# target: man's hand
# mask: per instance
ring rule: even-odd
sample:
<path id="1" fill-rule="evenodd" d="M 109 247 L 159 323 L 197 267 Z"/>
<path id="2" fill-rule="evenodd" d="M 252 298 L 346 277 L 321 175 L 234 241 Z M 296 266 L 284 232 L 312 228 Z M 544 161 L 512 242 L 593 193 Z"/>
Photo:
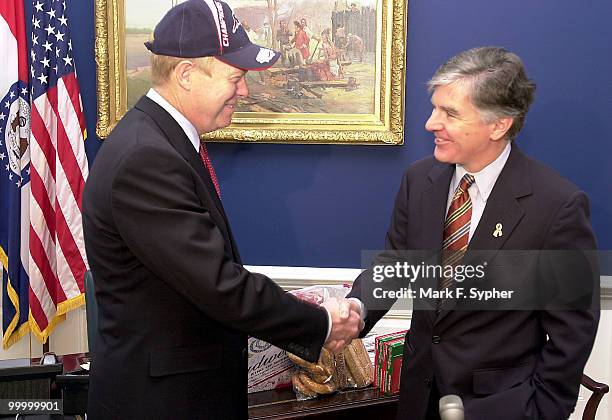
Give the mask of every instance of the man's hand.
<path id="1" fill-rule="evenodd" d="M 324 346 L 329 350 L 335 353 L 341 352 L 354 338 L 358 337 L 365 324 L 361 317 L 361 307 L 358 302 L 351 300 L 330 298 L 321 305 L 328 310 L 332 319 L 332 326 L 330 334 Z"/>

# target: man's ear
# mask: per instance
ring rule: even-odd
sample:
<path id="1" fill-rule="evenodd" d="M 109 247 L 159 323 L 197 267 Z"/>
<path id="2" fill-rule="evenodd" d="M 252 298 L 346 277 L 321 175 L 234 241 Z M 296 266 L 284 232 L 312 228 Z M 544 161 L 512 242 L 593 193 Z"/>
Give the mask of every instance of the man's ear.
<path id="1" fill-rule="evenodd" d="M 185 90 L 190 91 L 192 88 L 192 83 L 193 71 L 195 67 L 194 63 L 189 60 L 182 60 L 177 64 L 172 73 L 172 77 L 178 86 Z"/>
<path id="2" fill-rule="evenodd" d="M 506 134 L 511 127 L 513 123 L 514 119 L 511 117 L 504 117 L 506 118 L 501 118 L 495 121 L 494 124 L 493 130 L 490 137 L 494 141 L 498 141 L 505 138 Z"/>

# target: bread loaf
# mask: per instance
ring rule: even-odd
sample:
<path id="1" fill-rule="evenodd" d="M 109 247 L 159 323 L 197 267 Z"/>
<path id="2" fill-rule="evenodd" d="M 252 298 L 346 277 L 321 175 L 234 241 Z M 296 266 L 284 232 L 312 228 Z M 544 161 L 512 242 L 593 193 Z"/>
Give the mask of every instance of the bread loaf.
<path id="1" fill-rule="evenodd" d="M 353 379 L 357 387 L 364 387 L 373 383 L 374 372 L 373 371 L 373 367 L 367 352 L 363 343 L 360 339 L 354 339 L 351 343 L 343 352 L 345 361 L 351 376 Z"/>
<path id="2" fill-rule="evenodd" d="M 351 387 L 350 383 L 348 379 L 349 373 L 345 361 L 344 353 L 341 352 L 334 355 L 335 363 L 335 367 L 334 378 L 337 385 L 339 389 L 345 389 Z"/>

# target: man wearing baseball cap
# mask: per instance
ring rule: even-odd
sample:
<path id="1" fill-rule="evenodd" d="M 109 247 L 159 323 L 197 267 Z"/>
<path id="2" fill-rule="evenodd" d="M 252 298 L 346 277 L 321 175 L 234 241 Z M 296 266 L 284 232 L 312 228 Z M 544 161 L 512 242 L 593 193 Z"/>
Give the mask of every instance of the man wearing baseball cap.
<path id="1" fill-rule="evenodd" d="M 125 115 L 100 149 L 88 178 L 83 200 L 83 220 L 87 255 L 95 283 L 99 317 L 90 376 L 88 419 L 247 419 L 247 335 L 255 336 L 310 361 L 316 361 L 323 345 L 337 352 L 357 336 L 363 325 L 357 306 L 347 301 L 331 301 L 322 309 L 297 300 L 263 275 L 251 273 L 244 268 L 220 199 L 221 191 L 205 147 L 198 135 L 229 125 L 238 99 L 249 94 L 244 78 L 246 70 L 262 70 L 274 64 L 279 53 L 253 44 L 227 4 L 217 0 L 189 0 L 171 9 L 156 26 L 153 40 L 145 44 L 152 53 L 151 64 L 152 89 Z"/>

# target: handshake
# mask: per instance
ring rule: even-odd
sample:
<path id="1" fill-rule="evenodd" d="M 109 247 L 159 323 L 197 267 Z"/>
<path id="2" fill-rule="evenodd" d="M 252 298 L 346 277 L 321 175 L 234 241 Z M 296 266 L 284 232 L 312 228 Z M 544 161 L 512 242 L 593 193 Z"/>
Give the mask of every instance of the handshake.
<path id="1" fill-rule="evenodd" d="M 362 320 L 361 305 L 359 301 L 352 299 L 343 299 L 329 298 L 321 306 L 325 308 L 331 316 L 332 327 L 328 339 L 323 346 L 332 352 L 338 353 L 351 343 L 353 339 L 357 338 L 364 327 L 364 321 Z"/>

